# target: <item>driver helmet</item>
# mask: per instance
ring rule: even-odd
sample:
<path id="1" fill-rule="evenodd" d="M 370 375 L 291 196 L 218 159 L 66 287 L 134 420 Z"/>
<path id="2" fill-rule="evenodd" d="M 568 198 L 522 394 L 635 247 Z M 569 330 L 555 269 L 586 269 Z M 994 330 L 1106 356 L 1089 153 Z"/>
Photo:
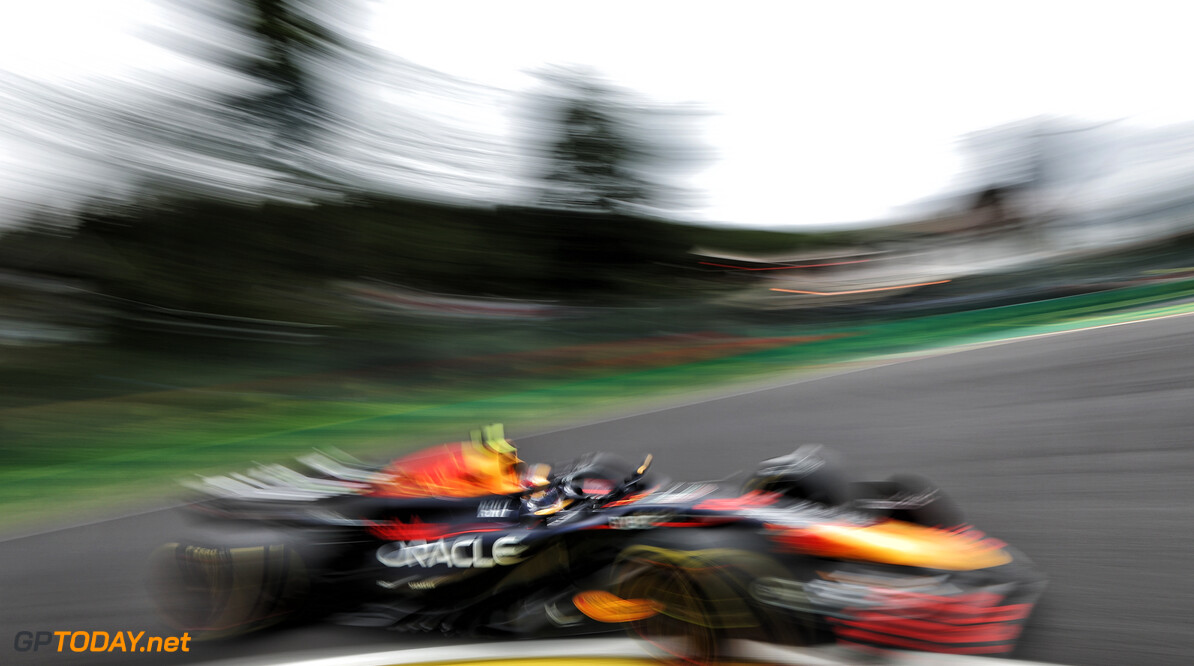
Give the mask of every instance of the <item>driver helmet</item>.
<path id="1" fill-rule="evenodd" d="M 537 516 L 549 516 L 557 513 L 566 507 L 569 502 L 565 499 L 564 494 L 558 486 L 553 486 L 531 493 L 524 498 L 522 508 L 524 515 Z"/>

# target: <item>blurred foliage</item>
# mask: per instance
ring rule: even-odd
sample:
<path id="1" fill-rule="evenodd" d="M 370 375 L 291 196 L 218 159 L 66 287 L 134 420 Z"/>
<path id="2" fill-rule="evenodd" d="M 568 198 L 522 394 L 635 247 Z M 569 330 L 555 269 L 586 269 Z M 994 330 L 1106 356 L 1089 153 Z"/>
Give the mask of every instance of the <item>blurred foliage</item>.
<path id="1" fill-rule="evenodd" d="M 537 164 L 534 177 L 538 182 L 538 205 L 546 208 L 613 212 L 629 214 L 684 208 L 693 194 L 676 184 L 675 176 L 705 163 L 710 153 L 697 139 L 691 123 L 703 113 L 687 105 L 657 105 L 603 80 L 594 73 L 582 68 L 552 67 L 535 72 L 545 88 L 530 96 L 527 120 Z"/>
<path id="2" fill-rule="evenodd" d="M 354 38 L 348 34 L 347 23 L 363 9 L 353 2 L 320 0 L 226 0 L 222 3 L 195 4 L 183 3 L 176 9 L 207 29 L 176 30 L 169 35 L 169 42 L 176 50 L 197 55 L 200 59 L 240 76 L 256 85 L 229 91 L 218 100 L 225 107 L 242 111 L 256 128 L 265 135 L 274 152 L 294 156 L 302 146 L 313 143 L 315 133 L 335 120 L 337 85 L 327 72 L 337 70 L 341 62 L 349 59 L 357 48 Z"/>
<path id="3" fill-rule="evenodd" d="M 189 61 L 195 81 L 158 77 L 116 82 L 116 91 L 74 90 L 19 80 L 0 85 L 0 93 L 20 104 L 22 121 L 50 117 L 34 135 L 80 162 L 80 172 L 103 166 L 94 178 L 109 184 L 85 203 L 54 215 L 44 208 L 27 217 L 25 228 L 0 237 L 0 266 L 31 276 L 76 280 L 126 325 L 170 318 L 179 327 L 230 334 L 226 317 L 242 318 L 235 327 L 253 326 L 246 318 L 305 324 L 347 324 L 362 316 L 338 283 L 363 279 L 455 296 L 546 299 L 569 305 L 621 305 L 670 298 L 700 301 L 712 291 L 742 286 L 703 269 L 689 252 L 695 246 L 758 252 L 804 250 L 849 242 L 848 236 L 703 229 L 667 221 L 685 195 L 674 180 L 707 158 L 689 128 L 695 109 L 651 104 L 586 72 L 561 68 L 539 72 L 548 89 L 527 100 L 531 114 L 525 151 L 538 152 L 532 206 L 455 205 L 378 192 L 338 164 L 334 144 L 358 130 L 342 116 L 348 103 L 336 94 L 366 68 L 366 49 L 354 40 L 349 25 L 359 6 L 323 0 L 230 0 L 198 4 L 173 2 L 177 20 L 154 35 Z M 418 145 L 405 140 L 371 147 L 449 182 L 451 174 L 418 157 Z M 24 322 L 52 316 L 48 307 L 21 316 Z M 310 331 L 295 329 L 283 333 L 299 340 Z M 452 149 L 438 156 L 468 162 Z M 449 98 L 466 88 L 435 91 Z M 424 129 L 411 119 L 409 130 L 416 135 Z"/>
<path id="4" fill-rule="evenodd" d="M 271 182 L 266 189 L 274 198 L 286 200 L 319 198 L 339 192 L 321 159 L 321 146 L 343 122 L 342 98 L 349 97 L 339 72 L 350 70 L 359 46 L 346 27 L 351 17 L 362 12 L 354 2 L 318 0 L 227 0 L 223 3 L 177 3 L 176 10 L 192 20 L 180 21 L 184 28 L 162 37 L 175 49 L 213 66 L 239 83 L 225 90 L 210 90 L 211 114 L 233 128 L 242 141 L 233 151 L 233 159 L 262 171 Z M 196 148 L 184 132 L 165 137 L 163 144 L 186 150 Z M 142 187 L 151 192 L 188 190 L 166 187 L 151 174 L 141 180 Z"/>
<path id="5" fill-rule="evenodd" d="M 118 205 L 100 201 L 83 213 L 77 229 L 35 226 L 0 237 L 0 267 L 44 275 L 86 280 L 104 295 L 143 306 L 227 315 L 337 324 L 346 310 L 330 286 L 333 281 L 368 279 L 430 291 L 461 295 L 553 300 L 567 304 L 608 304 L 674 298 L 698 300 L 717 286 L 716 277 L 696 270 L 697 260 L 688 251 L 696 245 L 742 250 L 832 245 L 843 241 L 841 234 L 804 235 L 700 227 L 602 211 L 558 211 L 536 208 L 469 208 L 360 193 L 341 202 L 310 204 L 271 202 L 253 206 L 212 199 L 162 198 Z"/>
<path id="6" fill-rule="evenodd" d="M 548 116 L 540 123 L 552 136 L 544 156 L 543 192 L 540 199 L 543 206 L 608 211 L 619 210 L 627 204 L 644 204 L 652 199 L 652 185 L 636 166 L 646 155 L 645 138 L 633 136 L 626 122 L 617 115 L 630 107 L 614 101 L 615 92 L 591 77 L 579 73 L 555 71 L 541 76 L 556 83 L 564 91 L 545 112 Z"/>
<path id="7" fill-rule="evenodd" d="M 327 102 L 323 98 L 307 62 L 345 47 L 345 42 L 324 23 L 312 19 L 301 3 L 290 0 L 240 0 L 243 30 L 253 35 L 264 51 L 257 57 L 243 57 L 236 68 L 269 84 L 267 91 L 245 100 L 250 106 L 259 108 L 257 115 L 275 129 L 278 143 L 302 142 L 320 114 L 326 115 Z"/>
<path id="8" fill-rule="evenodd" d="M 664 222 L 606 214 L 515 209 L 464 208 L 366 195 L 341 203 L 240 205 L 226 201 L 194 199 L 158 200 L 151 205 L 105 206 L 86 211 L 76 231 L 51 234 L 38 227 L 0 237 L 0 266 L 46 274 L 95 280 L 114 296 L 165 307 L 251 316 L 267 315 L 273 301 L 265 292 L 273 288 L 293 292 L 332 280 L 366 277 L 415 287 L 464 294 L 592 300 L 607 292 L 611 297 L 645 295 L 667 290 L 666 284 L 645 285 L 639 281 L 666 278 L 668 271 L 660 262 L 684 262 L 688 241 L 684 228 Z"/>
<path id="9" fill-rule="evenodd" d="M 773 254 L 814 250 L 837 247 L 855 247 L 869 243 L 877 236 L 874 230 L 861 231 L 849 230 L 811 232 L 798 232 L 728 227 L 708 227 L 694 226 L 689 232 L 689 237 L 694 246 L 744 253 Z"/>
<path id="10" fill-rule="evenodd" d="M 233 0 L 196 4 L 179 0 L 168 5 L 174 15 L 150 36 L 184 57 L 194 82 L 162 76 L 116 82 L 116 91 L 70 90 L 20 80 L 1 87 L 29 120 L 50 116 L 40 132 L 53 150 L 74 149 L 80 171 L 102 166 L 106 188 L 70 209 L 38 209 L 22 228 L 0 237 L 0 266 L 30 275 L 79 280 L 109 307 L 127 311 L 121 320 L 200 316 L 181 323 L 195 330 L 220 325 L 213 317 L 255 318 L 309 324 L 345 324 L 359 315 L 338 283 L 361 279 L 454 296 L 549 300 L 568 305 L 611 305 L 674 298 L 698 300 L 721 286 L 718 274 L 701 270 L 690 251 L 695 245 L 777 250 L 771 240 L 805 248 L 824 241 L 791 235 L 708 231 L 667 221 L 687 194 L 674 181 L 708 157 L 689 128 L 699 113 L 690 107 L 652 104 L 585 71 L 558 67 L 538 72 L 546 88 L 528 98 L 524 152 L 535 153 L 529 206 L 456 205 L 419 199 L 396 182 L 367 184 L 346 165 L 337 143 L 371 130 L 348 119 L 345 92 L 369 71 L 369 49 L 358 41 L 351 24 L 363 7 L 327 0 Z M 365 144 L 375 153 L 449 184 L 453 173 L 423 154 L 468 164 L 472 158 L 424 137 L 417 141 L 386 125 L 401 141 Z M 476 101 L 476 91 L 443 78 L 441 89 L 414 86 L 417 92 Z M 399 115 L 413 136 L 425 131 L 417 116 Z M 517 161 L 495 149 L 496 161 Z"/>

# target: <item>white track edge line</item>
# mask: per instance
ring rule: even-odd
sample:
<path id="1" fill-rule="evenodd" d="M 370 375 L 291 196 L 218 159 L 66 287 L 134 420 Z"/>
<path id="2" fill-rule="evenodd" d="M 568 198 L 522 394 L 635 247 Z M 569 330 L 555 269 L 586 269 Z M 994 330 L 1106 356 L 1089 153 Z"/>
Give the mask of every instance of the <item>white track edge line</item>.
<path id="1" fill-rule="evenodd" d="M 316 658 L 312 659 L 302 654 L 270 656 L 207 662 L 206 666 L 417 666 L 447 662 L 490 661 L 530 659 L 606 658 L 651 660 L 651 655 L 640 642 L 629 638 L 600 638 L 498 642 L 386 651 Z M 1019 661 L 1010 659 L 924 653 L 894 652 L 885 660 L 875 661 L 874 656 L 863 656 L 838 647 L 797 648 L 746 641 L 734 641 L 735 657 L 766 661 L 761 663 L 798 666 L 856 666 L 860 664 L 882 664 L 886 666 L 1009 666 L 1015 664 L 1022 666 L 1053 666 L 1042 662 Z"/>

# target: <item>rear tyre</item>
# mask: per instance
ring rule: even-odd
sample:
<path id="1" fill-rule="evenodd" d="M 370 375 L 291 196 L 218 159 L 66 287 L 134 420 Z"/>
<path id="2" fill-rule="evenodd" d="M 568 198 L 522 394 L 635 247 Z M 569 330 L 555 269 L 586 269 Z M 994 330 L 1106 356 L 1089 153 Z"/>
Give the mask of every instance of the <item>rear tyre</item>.
<path id="1" fill-rule="evenodd" d="M 703 594 L 695 572 L 660 554 L 632 548 L 621 558 L 617 575 L 616 594 L 624 598 L 649 599 L 659 602 L 664 607 L 660 613 L 650 618 L 631 623 L 632 632 L 655 647 L 672 664 L 716 664 L 724 653 L 725 632 L 716 627 L 709 600 Z"/>
<path id="2" fill-rule="evenodd" d="M 684 533 L 654 535 L 624 549 L 615 561 L 612 591 L 623 599 L 646 599 L 660 604 L 656 615 L 630 624 L 631 632 L 651 644 L 675 664 L 716 664 L 732 656 L 727 652 L 731 639 L 744 639 L 806 646 L 813 638 L 813 620 L 802 613 L 763 607 L 752 589 L 759 579 L 788 579 L 793 575 L 768 555 L 751 549 L 719 547 L 730 539 L 738 546 L 750 546 L 751 534 L 692 531 Z"/>
<path id="3" fill-rule="evenodd" d="M 167 623 L 200 639 L 224 638 L 254 631 L 276 624 L 294 616 L 310 594 L 310 582 L 302 559 L 293 547 L 283 544 L 244 547 L 210 546 L 182 542 L 161 545 L 150 557 L 149 587 L 152 599 Z"/>

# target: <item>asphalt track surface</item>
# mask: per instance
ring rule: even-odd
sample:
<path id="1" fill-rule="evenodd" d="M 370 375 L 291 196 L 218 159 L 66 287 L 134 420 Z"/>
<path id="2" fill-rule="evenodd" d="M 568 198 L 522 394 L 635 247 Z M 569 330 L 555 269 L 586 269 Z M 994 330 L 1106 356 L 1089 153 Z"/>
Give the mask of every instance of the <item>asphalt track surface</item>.
<path id="1" fill-rule="evenodd" d="M 798 379 L 787 385 L 536 435 L 528 424 L 507 424 L 527 460 L 561 461 L 587 451 L 606 450 L 634 459 L 653 451 L 657 468 L 675 479 L 720 478 L 808 442 L 821 442 L 843 453 L 858 476 L 880 478 L 901 470 L 928 475 L 958 499 L 976 526 L 1025 550 L 1049 575 L 1052 581 L 1015 654 L 1021 659 L 1090 666 L 1194 664 L 1194 450 L 1189 441 L 1194 425 L 1194 317 L 1187 316 L 1074 332 L 863 367 L 828 376 Z M 166 636 L 174 634 L 156 620 L 140 579 L 142 562 L 152 548 L 170 536 L 176 517 L 166 510 L 0 542 L 0 664 L 184 664 L 310 650 L 309 658 L 351 651 L 378 651 L 448 644 L 446 640 L 332 626 L 298 629 L 218 644 L 192 643 L 189 653 L 17 652 L 13 641 L 18 631 L 131 630 Z"/>

